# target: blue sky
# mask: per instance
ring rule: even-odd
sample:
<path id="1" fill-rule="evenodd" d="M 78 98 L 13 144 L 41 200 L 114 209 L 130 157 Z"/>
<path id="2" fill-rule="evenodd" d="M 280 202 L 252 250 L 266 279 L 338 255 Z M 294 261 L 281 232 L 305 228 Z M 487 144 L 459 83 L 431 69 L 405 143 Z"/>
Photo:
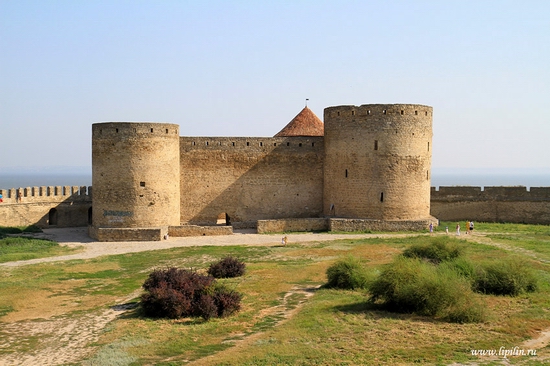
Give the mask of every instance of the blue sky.
<path id="1" fill-rule="evenodd" d="M 517 0 L 357 1 L 71 1 L 0 1 L 0 169 L 25 169 L 30 167 L 91 166 L 91 123 L 109 121 L 151 121 L 179 123 L 182 136 L 273 136 L 303 108 L 305 102 L 322 120 L 324 107 L 378 103 L 414 103 L 434 106 L 433 169 L 471 169 L 520 168 L 550 171 L 550 1 Z"/>

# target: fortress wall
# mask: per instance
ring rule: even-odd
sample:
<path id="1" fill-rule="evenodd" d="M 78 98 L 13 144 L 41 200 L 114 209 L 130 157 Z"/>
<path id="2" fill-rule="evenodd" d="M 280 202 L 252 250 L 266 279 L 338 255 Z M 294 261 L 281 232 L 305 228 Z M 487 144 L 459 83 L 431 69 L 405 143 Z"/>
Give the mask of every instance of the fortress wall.
<path id="1" fill-rule="evenodd" d="M 0 204 L 0 226 L 24 226 L 35 225 L 42 228 L 53 227 L 69 227 L 86 226 L 88 223 L 88 218 L 91 205 L 91 187 L 63 186 L 56 187 L 33 187 L 4 190 L 0 190 L 4 202 Z M 17 198 L 20 192 L 20 199 Z"/>
<path id="2" fill-rule="evenodd" d="M 279 138 L 241 137 L 180 137 L 181 203 L 181 222 L 199 225 L 212 225 L 218 223 L 218 217 L 224 218 L 226 213 L 233 227 L 256 227 L 256 220 L 295 217 L 317 217 L 322 214 L 323 168 L 323 137 L 283 137 Z"/>
<path id="3" fill-rule="evenodd" d="M 470 220 L 486 222 L 501 222 L 543 224 L 550 224 L 550 187 L 533 187 L 529 190 L 524 187 L 486 187 L 482 191 L 482 187 L 439 187 L 439 190 L 432 186 L 431 191 L 431 214 L 441 220 L 446 221 L 461 221 Z"/>
<path id="4" fill-rule="evenodd" d="M 432 108 L 428 106 L 403 104 L 383 105 L 340 106 L 326 108 L 324 113 L 325 129 L 324 213 L 328 216 L 385 220 L 415 220 L 428 218 L 430 209 L 430 178 L 432 142 Z"/>

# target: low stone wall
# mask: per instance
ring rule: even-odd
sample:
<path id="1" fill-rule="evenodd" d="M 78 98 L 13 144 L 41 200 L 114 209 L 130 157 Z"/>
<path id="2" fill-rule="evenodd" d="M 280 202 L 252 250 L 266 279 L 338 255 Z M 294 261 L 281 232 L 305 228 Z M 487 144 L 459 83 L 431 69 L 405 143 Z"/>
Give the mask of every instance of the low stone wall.
<path id="1" fill-rule="evenodd" d="M 208 236 L 229 235 L 233 235 L 233 226 L 209 226 L 187 225 L 182 226 L 170 226 L 168 229 L 168 235 L 175 237 L 200 236 Z"/>
<path id="2" fill-rule="evenodd" d="M 162 241 L 169 228 L 165 227 L 151 228 L 97 228 L 90 226 L 88 232 L 89 236 L 98 241 L 103 242 L 133 241 Z"/>
<path id="3" fill-rule="evenodd" d="M 346 232 L 361 231 L 420 231 L 428 229 L 431 222 L 435 227 L 438 223 L 437 218 L 432 217 L 422 220 L 387 221 L 381 220 L 359 219 L 329 218 L 329 231 L 342 231 Z"/>
<path id="4" fill-rule="evenodd" d="M 261 234 L 268 233 L 293 232 L 323 231 L 328 231 L 328 222 L 326 218 L 291 218 L 289 219 L 259 220 L 257 223 L 257 232 Z"/>

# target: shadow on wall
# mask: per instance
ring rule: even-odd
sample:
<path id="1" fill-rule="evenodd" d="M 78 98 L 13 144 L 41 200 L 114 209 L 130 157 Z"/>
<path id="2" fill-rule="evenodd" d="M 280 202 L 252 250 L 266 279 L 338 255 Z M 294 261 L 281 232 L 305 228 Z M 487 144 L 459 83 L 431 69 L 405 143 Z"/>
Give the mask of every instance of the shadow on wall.
<path id="1" fill-rule="evenodd" d="M 181 137 L 181 220 L 183 224 L 206 225 L 232 225 L 236 228 L 255 228 L 257 220 L 268 219 L 321 217 L 323 210 L 323 137 L 239 138 L 202 138 Z"/>
<path id="2" fill-rule="evenodd" d="M 2 203 L 0 203 L 0 222 L 2 226 L 23 226 L 34 225 L 41 228 L 56 227 L 69 227 L 86 226 L 90 223 L 92 206 L 91 187 L 74 187 L 67 186 L 63 187 L 35 187 L 12 189 L 0 192 L 4 198 Z"/>

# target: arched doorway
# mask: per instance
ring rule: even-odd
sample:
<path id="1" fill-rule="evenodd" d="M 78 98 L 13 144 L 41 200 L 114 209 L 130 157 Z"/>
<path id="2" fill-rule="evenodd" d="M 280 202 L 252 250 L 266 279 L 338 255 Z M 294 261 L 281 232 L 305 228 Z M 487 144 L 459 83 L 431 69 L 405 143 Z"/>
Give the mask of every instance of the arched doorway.
<path id="1" fill-rule="evenodd" d="M 53 208 L 51 209 L 50 209 L 48 217 L 48 222 L 50 226 L 57 225 L 58 223 L 58 214 L 57 209 Z"/>
<path id="2" fill-rule="evenodd" d="M 88 210 L 88 224 L 91 225 L 92 225 L 92 208 L 91 206 Z"/>

